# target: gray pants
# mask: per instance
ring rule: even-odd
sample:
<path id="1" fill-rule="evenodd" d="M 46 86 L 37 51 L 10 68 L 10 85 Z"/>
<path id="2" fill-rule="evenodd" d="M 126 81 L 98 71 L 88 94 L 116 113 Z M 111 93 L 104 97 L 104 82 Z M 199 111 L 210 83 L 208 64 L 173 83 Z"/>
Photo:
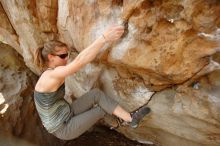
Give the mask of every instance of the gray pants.
<path id="1" fill-rule="evenodd" d="M 64 123 L 61 128 L 60 128 L 52 134 L 61 139 L 66 140 L 70 140 L 76 138 L 82 134 L 90 128 L 99 120 L 104 117 L 106 113 L 111 114 L 112 114 L 115 108 L 117 107 L 118 103 L 111 98 L 107 97 L 101 90 L 97 89 L 94 89 L 89 92 L 85 94 L 81 97 L 74 101 L 71 105 L 72 110 L 74 114 L 73 115 L 68 122 Z"/>

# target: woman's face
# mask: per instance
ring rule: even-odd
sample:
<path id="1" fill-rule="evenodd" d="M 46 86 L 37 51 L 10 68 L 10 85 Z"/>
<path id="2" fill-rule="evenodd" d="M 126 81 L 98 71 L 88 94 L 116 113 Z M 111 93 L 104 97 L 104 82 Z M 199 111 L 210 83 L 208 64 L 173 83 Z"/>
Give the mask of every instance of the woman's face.
<path id="1" fill-rule="evenodd" d="M 51 65 L 52 64 L 54 66 L 63 66 L 67 64 L 68 56 L 69 51 L 68 48 L 64 47 L 60 47 L 58 48 L 57 46 L 56 50 L 58 51 L 54 52 L 56 53 L 50 54 L 49 60 Z"/>

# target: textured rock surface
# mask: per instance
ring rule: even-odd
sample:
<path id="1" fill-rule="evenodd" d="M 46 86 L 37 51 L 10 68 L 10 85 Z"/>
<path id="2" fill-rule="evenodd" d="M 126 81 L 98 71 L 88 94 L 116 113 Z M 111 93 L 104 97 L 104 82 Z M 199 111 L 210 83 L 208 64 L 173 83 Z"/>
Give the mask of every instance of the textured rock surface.
<path id="1" fill-rule="evenodd" d="M 0 43 L 0 55 L 1 53 L 0 60 L 0 145 L 23 145 L 27 146 L 33 143 L 40 145 L 50 145 L 61 144 L 62 142 L 47 133 L 43 127 L 36 112 L 34 104 L 32 94 L 33 96 L 33 88 L 38 76 L 35 75 L 26 67 L 22 58 L 14 49 L 7 45 Z M 20 138 L 24 138 L 31 143 L 26 142 L 15 137 L 16 135 Z"/>
<path id="2" fill-rule="evenodd" d="M 33 72 L 38 73 L 37 69 L 33 63 L 33 52 L 46 41 L 51 39 L 58 38 L 80 52 L 101 34 L 105 28 L 114 23 L 119 24 L 126 22 L 126 32 L 121 40 L 111 45 L 107 44 L 100 53 L 96 60 L 76 74 L 67 79 L 67 84 L 68 96 L 73 95 L 78 98 L 81 95 L 95 86 L 102 88 L 109 96 L 117 100 L 127 110 L 131 111 L 147 103 L 152 109 L 152 113 L 148 118 L 146 117 L 141 127 L 135 130 L 127 128 L 121 128 L 118 130 L 130 138 L 139 140 L 141 142 L 151 141 L 159 145 L 190 145 L 195 146 L 199 145 L 214 146 L 220 145 L 220 117 L 219 113 L 220 109 L 220 97 L 218 91 L 220 87 L 219 68 L 219 53 L 215 54 L 220 48 L 220 0 L 168 0 L 92 0 L 81 1 L 67 0 L 51 0 L 47 1 L 43 0 L 36 1 L 20 0 L 1 0 L 0 13 L 1 18 L 0 25 L 0 41 L 8 44 L 14 48 L 18 53 L 22 55 L 26 64 Z M 3 88 L 9 102 L 12 95 L 18 95 L 30 85 L 26 86 L 24 82 L 26 77 L 23 72 L 19 73 L 12 73 L 10 70 L 2 69 L 1 74 L 7 77 L 13 77 L 18 85 L 17 87 L 10 79 L 7 86 L 6 78 L 1 80 L 0 92 Z M 18 100 L 17 106 L 24 104 L 20 98 L 13 98 Z M 15 115 L 10 123 L 14 125 L 14 121 L 19 118 Z M 13 125 L 9 127 L 5 129 L 13 129 Z M 14 108 L 13 112 L 20 112 Z"/>

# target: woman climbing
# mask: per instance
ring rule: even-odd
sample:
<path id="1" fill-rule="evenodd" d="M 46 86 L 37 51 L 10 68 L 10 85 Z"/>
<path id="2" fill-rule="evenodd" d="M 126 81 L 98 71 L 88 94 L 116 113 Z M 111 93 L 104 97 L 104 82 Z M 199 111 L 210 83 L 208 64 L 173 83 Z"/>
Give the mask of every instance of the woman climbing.
<path id="1" fill-rule="evenodd" d="M 111 98 L 107 97 L 102 91 L 98 89 L 94 89 L 90 91 L 81 97 L 77 99 L 72 103 L 68 103 L 64 98 L 65 92 L 64 81 L 66 77 L 73 74 L 78 71 L 83 67 L 94 59 L 106 42 L 110 43 L 118 40 L 122 35 L 124 31 L 124 27 L 120 26 L 112 26 L 105 31 L 102 36 L 96 39 L 90 46 L 85 49 L 71 62 L 67 64 L 68 54 L 69 51 L 67 45 L 59 41 L 50 41 L 45 43 L 43 47 L 37 49 L 35 56 L 35 62 L 42 71 L 42 73 L 39 79 L 36 84 L 34 94 L 34 99 L 36 107 L 42 122 L 47 131 L 52 134 L 61 139 L 66 140 L 74 139 L 82 134 L 95 124 L 98 120 L 102 118 L 107 114 L 114 115 L 119 118 L 128 123 L 131 127 L 135 128 L 143 117 L 150 112 L 150 108 L 144 107 L 131 114 L 125 110 L 115 101 Z"/>

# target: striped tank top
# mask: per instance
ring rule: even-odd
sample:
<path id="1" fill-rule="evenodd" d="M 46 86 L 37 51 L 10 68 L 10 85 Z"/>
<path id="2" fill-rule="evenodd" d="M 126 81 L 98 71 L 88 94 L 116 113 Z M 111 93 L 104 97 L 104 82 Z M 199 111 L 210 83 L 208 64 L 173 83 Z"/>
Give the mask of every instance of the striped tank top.
<path id="1" fill-rule="evenodd" d="M 54 92 L 45 93 L 36 91 L 34 91 L 34 100 L 36 108 L 39 114 L 41 120 L 44 126 L 50 134 L 54 132 L 60 128 L 64 122 L 69 120 L 71 114 L 71 110 L 70 106 L 64 98 L 63 98 L 65 94 L 65 87 L 63 83 L 62 87 L 61 85 L 58 90 Z"/>

